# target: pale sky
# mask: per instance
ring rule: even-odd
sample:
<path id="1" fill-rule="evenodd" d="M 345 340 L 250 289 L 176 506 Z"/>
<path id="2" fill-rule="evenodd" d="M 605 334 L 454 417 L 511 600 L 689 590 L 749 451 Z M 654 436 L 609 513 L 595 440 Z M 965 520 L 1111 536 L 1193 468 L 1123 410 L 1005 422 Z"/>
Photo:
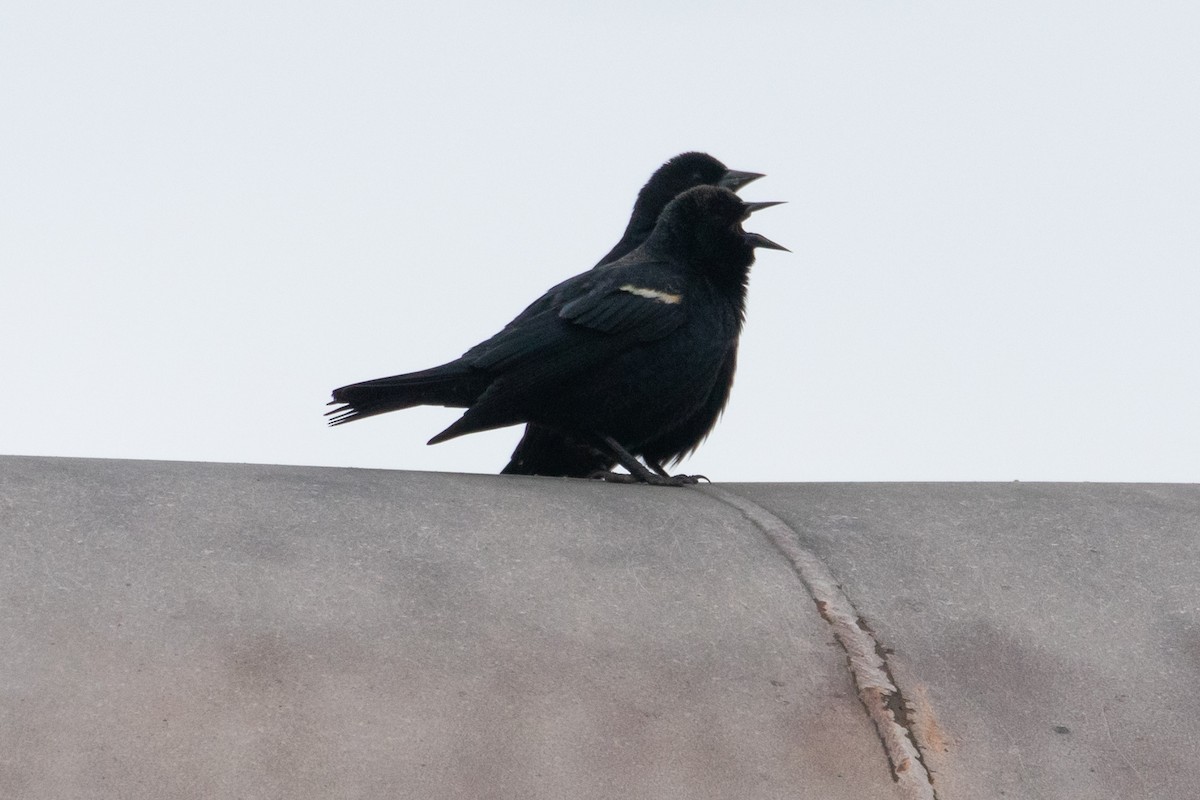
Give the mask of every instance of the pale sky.
<path id="1" fill-rule="evenodd" d="M 748 199 L 789 201 L 755 216 L 750 226 L 795 252 L 759 251 L 733 397 L 713 436 L 682 468 L 724 481 L 933 480 L 1200 481 L 1200 5 L 1181 2 L 867 2 L 605 3 L 603 10 L 567 11 L 562 3 L 9 3 L 0 15 L 0 453 L 498 472 L 520 434 L 516 428 L 425 446 L 460 411 L 416 408 L 328 430 L 322 417 L 332 387 L 443 363 L 494 332 L 549 286 L 592 265 L 620 236 L 637 190 L 659 163 L 684 150 L 706 150 L 736 169 L 768 173 L 741 193 Z"/>

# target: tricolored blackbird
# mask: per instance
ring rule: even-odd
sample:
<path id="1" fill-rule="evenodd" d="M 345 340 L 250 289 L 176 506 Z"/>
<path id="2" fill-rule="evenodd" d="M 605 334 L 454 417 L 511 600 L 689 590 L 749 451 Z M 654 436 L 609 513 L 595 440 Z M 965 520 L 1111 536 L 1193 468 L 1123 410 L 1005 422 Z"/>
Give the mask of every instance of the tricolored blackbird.
<path id="1" fill-rule="evenodd" d="M 705 185 L 689 189 L 667 204 L 646 241 L 617 261 L 566 280 L 542 296 L 499 333 L 449 363 L 423 371 L 358 383 L 334 389 L 330 425 L 417 405 L 440 405 L 467 409 L 458 420 L 429 441 L 430 445 L 469 433 L 529 422 L 557 430 L 574 441 L 585 442 L 629 470 L 630 477 L 609 472 L 603 477 L 665 485 L 695 483 L 693 476 L 668 476 L 662 465 L 692 450 L 714 424 L 728 396 L 729 384 L 723 375 L 743 324 L 747 283 L 755 248 L 787 249 L 758 234 L 745 232 L 741 224 L 751 213 L 778 203 L 746 203 L 729 189 Z M 687 439 L 675 434 L 685 422 L 700 432 Z M 708 408 L 709 418 L 696 420 Z"/>

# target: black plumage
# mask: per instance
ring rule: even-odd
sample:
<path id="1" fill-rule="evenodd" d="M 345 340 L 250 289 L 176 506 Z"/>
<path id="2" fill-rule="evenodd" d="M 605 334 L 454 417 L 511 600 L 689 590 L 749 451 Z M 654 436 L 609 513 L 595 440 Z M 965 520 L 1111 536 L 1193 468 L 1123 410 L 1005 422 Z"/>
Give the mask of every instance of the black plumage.
<path id="1" fill-rule="evenodd" d="M 723 186 L 735 192 L 763 175 L 759 173 L 731 170 L 713 156 L 700 152 L 688 152 L 673 157 L 656 170 L 639 192 L 626 228 L 620 240 L 596 265 L 598 267 L 617 260 L 639 246 L 651 233 L 660 214 L 669 202 L 686 190 L 701 185 Z"/>
<path id="2" fill-rule="evenodd" d="M 345 386 L 333 391 L 332 425 L 415 405 L 442 405 L 467 409 L 457 421 L 430 440 L 431 444 L 469 433 L 527 422 L 536 423 L 589 446 L 626 467 L 638 481 L 675 485 L 692 481 L 686 476 L 667 477 L 662 464 L 693 449 L 715 422 L 728 396 L 726 365 L 741 331 L 748 274 L 757 247 L 784 248 L 757 234 L 744 232 L 741 222 L 753 212 L 776 203 L 745 203 L 728 189 L 703 185 L 684 192 L 667 205 L 647 239 L 630 253 L 607 266 L 578 275 L 554 287 L 496 335 L 447 364 L 427 370 Z M 683 435 L 685 422 L 700 432 Z M 635 459 L 639 454 L 647 460 L 649 470 Z"/>
<path id="3" fill-rule="evenodd" d="M 626 228 L 620 240 L 596 265 L 598 269 L 623 257 L 645 241 L 662 211 L 673 198 L 694 186 L 705 185 L 723 186 L 735 192 L 763 174 L 728 169 L 723 163 L 707 153 L 689 152 L 674 157 L 657 169 L 639 192 Z M 530 423 L 502 473 L 551 476 L 587 477 L 597 472 L 611 469 L 614 463 L 611 455 L 585 442 L 575 441 L 562 432 Z M 711 426 L 699 418 L 684 428 L 703 428 L 698 437 L 702 440 Z M 725 368 L 731 384 L 736 358 L 732 356 Z M 708 412 L 702 412 L 700 417 L 707 418 Z"/>

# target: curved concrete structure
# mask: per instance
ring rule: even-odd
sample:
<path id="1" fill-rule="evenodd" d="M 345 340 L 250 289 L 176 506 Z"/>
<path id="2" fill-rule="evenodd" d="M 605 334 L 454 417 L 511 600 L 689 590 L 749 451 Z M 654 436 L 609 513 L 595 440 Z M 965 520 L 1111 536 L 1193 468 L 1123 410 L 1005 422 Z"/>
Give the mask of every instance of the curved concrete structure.
<path id="1" fill-rule="evenodd" d="M 1192 485 L 900 484 L 731 485 L 665 489 L 566 480 L 271 466 L 4 457 L 0 459 L 0 797 L 9 798 L 846 798 L 1189 798 L 1200 774 L 1200 487 Z"/>

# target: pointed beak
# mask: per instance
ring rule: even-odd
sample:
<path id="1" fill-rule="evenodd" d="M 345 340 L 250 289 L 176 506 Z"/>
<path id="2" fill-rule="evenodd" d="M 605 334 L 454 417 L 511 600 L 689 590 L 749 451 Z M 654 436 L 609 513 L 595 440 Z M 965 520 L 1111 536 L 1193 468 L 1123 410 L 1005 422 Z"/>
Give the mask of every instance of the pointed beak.
<path id="1" fill-rule="evenodd" d="M 791 252 L 789 249 L 770 240 L 760 234 L 754 233 L 745 233 L 744 236 L 746 242 L 754 248 L 765 248 Z"/>
<path id="2" fill-rule="evenodd" d="M 746 217 L 747 217 L 756 212 L 767 208 L 787 203 L 785 201 L 770 201 L 766 202 L 748 202 L 744 203 L 746 210 Z"/>
<path id="3" fill-rule="evenodd" d="M 746 185 L 764 176 L 764 174 L 760 173 L 747 172 L 734 170 L 728 170 L 718 182 L 719 186 L 726 188 L 732 191 L 736 192 Z"/>

